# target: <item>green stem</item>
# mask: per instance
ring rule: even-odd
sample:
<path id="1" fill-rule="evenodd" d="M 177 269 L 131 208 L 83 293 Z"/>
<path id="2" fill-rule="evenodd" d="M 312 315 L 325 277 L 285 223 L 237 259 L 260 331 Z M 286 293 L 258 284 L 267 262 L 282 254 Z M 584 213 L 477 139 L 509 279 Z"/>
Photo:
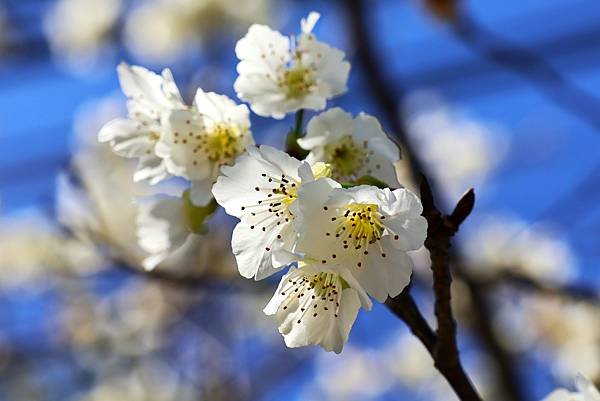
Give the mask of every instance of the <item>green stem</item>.
<path id="1" fill-rule="evenodd" d="M 296 112 L 295 119 L 295 124 L 294 133 L 296 137 L 297 138 L 301 138 L 303 133 L 302 130 L 304 115 L 304 109 L 301 109 Z"/>
<path id="2" fill-rule="evenodd" d="M 295 117 L 295 122 L 294 126 L 288 133 L 286 140 L 286 152 L 291 156 L 301 160 L 305 158 L 308 152 L 300 147 L 297 142 L 298 139 L 303 137 L 303 129 L 304 109 L 301 109 L 296 112 Z"/>

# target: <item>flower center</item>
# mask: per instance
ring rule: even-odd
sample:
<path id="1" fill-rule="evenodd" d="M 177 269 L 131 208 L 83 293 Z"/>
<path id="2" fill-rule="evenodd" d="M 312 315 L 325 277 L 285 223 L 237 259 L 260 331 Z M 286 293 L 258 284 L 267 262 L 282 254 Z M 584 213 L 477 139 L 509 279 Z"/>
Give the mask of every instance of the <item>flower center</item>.
<path id="1" fill-rule="evenodd" d="M 343 280 L 339 274 L 329 273 L 325 272 L 321 272 L 312 276 L 308 278 L 310 288 L 312 289 L 316 296 L 323 298 L 331 298 L 341 292 L 343 285 Z"/>
<path id="2" fill-rule="evenodd" d="M 292 203 L 296 201 L 298 194 L 297 196 L 297 191 L 298 185 L 293 185 L 295 186 L 289 186 L 279 189 L 274 190 L 273 192 L 277 194 L 285 196 L 280 201 L 288 208 Z"/>
<path id="3" fill-rule="evenodd" d="M 365 165 L 368 160 L 368 150 L 364 147 L 357 146 L 350 135 L 346 135 L 335 143 L 332 143 L 325 146 L 325 157 L 328 163 L 331 164 L 334 174 L 334 178 L 339 179 L 350 179 Z"/>
<path id="4" fill-rule="evenodd" d="M 384 226 L 381 221 L 383 217 L 378 210 L 378 206 L 374 204 L 349 204 L 341 217 L 335 217 L 331 220 L 339 220 L 336 230 L 336 237 L 342 238 L 345 250 L 352 246 L 355 250 L 364 249 L 365 254 L 368 253 L 367 249 L 368 245 L 373 244 L 380 240 L 384 230 Z"/>
<path id="5" fill-rule="evenodd" d="M 284 73 L 278 85 L 283 88 L 288 99 L 297 99 L 305 96 L 310 93 L 315 82 L 313 74 L 311 69 L 303 66 L 301 63 L 297 63 L 297 64 L 288 69 Z"/>
<path id="6" fill-rule="evenodd" d="M 300 324 L 304 318 L 315 318 L 321 314 L 325 314 L 337 319 L 340 308 L 340 302 L 343 290 L 349 287 L 348 283 L 337 273 L 322 272 L 314 274 L 304 274 L 289 279 L 280 294 L 287 297 L 283 304 L 283 311 L 289 308 L 295 301 L 299 302 L 299 310 L 296 311 L 298 319 L 296 323 Z M 300 262 L 298 267 L 302 267 L 304 263 Z"/>
<path id="7" fill-rule="evenodd" d="M 240 145 L 240 137 L 243 135 L 237 126 L 225 124 L 216 124 L 210 132 L 205 135 L 203 139 L 203 148 L 207 155 L 209 160 L 221 164 L 230 164 L 237 155 L 243 150 Z"/>

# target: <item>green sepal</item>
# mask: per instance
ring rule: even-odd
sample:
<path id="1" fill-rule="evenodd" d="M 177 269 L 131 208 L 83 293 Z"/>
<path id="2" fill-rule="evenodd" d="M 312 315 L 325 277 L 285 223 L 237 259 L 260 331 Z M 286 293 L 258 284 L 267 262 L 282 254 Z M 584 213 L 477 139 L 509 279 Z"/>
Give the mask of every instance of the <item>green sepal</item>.
<path id="1" fill-rule="evenodd" d="M 344 182 L 340 184 L 342 188 L 346 189 L 361 185 L 368 185 L 377 187 L 381 189 L 388 188 L 390 187 L 387 184 L 369 175 L 363 175 L 353 182 Z"/>
<path id="2" fill-rule="evenodd" d="M 216 211 L 218 204 L 214 198 L 205 206 L 197 206 L 193 204 L 190 194 L 190 190 L 189 189 L 184 192 L 182 196 L 184 207 L 185 223 L 190 231 L 197 234 L 206 234 L 208 231 L 208 227 L 204 224 L 207 218 L 209 218 Z"/>
<path id="3" fill-rule="evenodd" d="M 368 175 L 365 175 L 360 177 L 355 181 L 355 185 L 369 185 L 377 187 L 381 189 L 384 189 L 389 187 L 386 183 L 372 176 Z"/>
<path id="4" fill-rule="evenodd" d="M 309 152 L 298 145 L 297 140 L 305 135 L 302 133 L 298 134 L 297 130 L 291 129 L 288 133 L 286 138 L 285 149 L 287 153 L 291 156 L 301 160 L 305 159 Z"/>

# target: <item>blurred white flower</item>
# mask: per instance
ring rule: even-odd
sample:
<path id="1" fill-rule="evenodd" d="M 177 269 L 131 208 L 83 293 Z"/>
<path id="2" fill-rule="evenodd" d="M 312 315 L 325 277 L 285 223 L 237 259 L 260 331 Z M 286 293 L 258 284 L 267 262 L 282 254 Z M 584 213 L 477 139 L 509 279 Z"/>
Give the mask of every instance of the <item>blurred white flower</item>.
<path id="1" fill-rule="evenodd" d="M 337 271 L 324 269 L 320 266 L 316 268 L 300 261 L 299 268 L 291 267 L 287 274 L 283 276 L 279 285 L 273 297 L 263 311 L 268 315 L 275 315 L 279 325 L 279 331 L 283 336 L 288 347 L 298 347 L 310 345 L 319 345 L 325 350 L 340 353 L 348 339 L 349 333 L 361 306 L 367 310 L 371 310 L 372 304 L 367 295 L 350 273 L 344 270 Z"/>
<path id="2" fill-rule="evenodd" d="M 160 76 L 140 66 L 130 66 L 122 62 L 117 69 L 122 90 L 127 97 L 128 118 L 118 118 L 109 122 L 99 131 L 98 138 L 100 142 L 108 142 L 116 154 L 125 157 L 139 159 L 138 166 L 133 177 L 135 181 L 148 179 L 154 184 L 169 176 L 164 161 L 155 154 L 155 147 L 163 134 L 162 117 L 165 112 L 186 108 L 170 71 L 166 68 Z"/>
<path id="3" fill-rule="evenodd" d="M 183 191 L 183 186 L 173 185 L 150 186 L 143 182 L 135 183 L 131 179 L 135 169 L 135 161 L 115 155 L 106 144 L 98 144 L 97 139 L 97 132 L 105 121 L 119 115 L 119 101 L 112 98 L 86 105 L 76 117 L 75 127 L 78 140 L 74 149 L 73 170 L 78 182 L 75 182 L 64 175 L 59 178 L 57 189 L 57 212 L 59 221 L 73 232 L 76 237 L 93 247 L 105 248 L 108 257 L 134 267 L 141 267 L 144 260 L 150 256 L 138 243 L 137 228 L 136 222 L 140 204 L 136 201 L 150 198 L 159 192 L 168 195 L 180 195 Z M 210 236 L 189 236 L 187 241 L 174 252 L 169 252 L 167 258 L 161 265 L 173 271 L 183 270 L 188 274 L 200 274 L 209 269 L 215 273 L 224 275 L 232 264 L 232 258 L 224 245 L 225 241 L 224 228 L 212 227 Z"/>
<path id="4" fill-rule="evenodd" d="M 398 183 L 395 172 L 394 165 L 400 158 L 400 153 L 398 148 L 387 136 L 376 118 L 361 112 L 355 119 L 348 113 L 339 108 L 332 108 L 312 118 L 307 125 L 307 136 L 298 139 L 298 144 L 303 148 L 310 151 L 306 159 L 311 164 L 318 162 L 325 162 L 331 165 L 332 171 L 332 178 L 341 182 L 352 182 L 364 175 L 370 175 L 385 182 L 390 186 L 397 187 Z"/>
<path id="5" fill-rule="evenodd" d="M 381 189 L 370 186 L 359 186 L 348 189 L 335 188 L 318 181 L 305 185 L 299 192 L 298 203 L 301 215 L 297 225 L 299 236 L 297 250 L 313 260 L 323 268 L 333 268 L 348 269 L 366 291 L 380 302 L 384 302 L 388 295 L 393 297 L 399 294 L 408 283 L 412 272 L 412 262 L 406 252 L 418 249 L 423 245 L 426 236 L 427 224 L 425 218 L 421 216 L 422 206 L 418 196 L 405 189 Z"/>
<path id="6" fill-rule="evenodd" d="M 182 246 L 186 241 L 191 232 L 187 224 L 187 216 L 185 208 L 185 200 L 179 197 L 164 196 L 155 198 L 147 203 L 141 203 L 138 216 L 136 223 L 138 228 L 137 229 L 138 241 L 140 245 L 150 255 L 143 260 L 143 265 L 146 270 L 152 270 L 168 256 L 172 252 Z"/>
<path id="7" fill-rule="evenodd" d="M 113 401 L 117 400 L 138 401 L 189 401 L 198 400 L 198 390 L 187 384 L 175 369 L 159 359 L 146 358 L 142 363 L 127 371 L 116 369 L 104 377 L 86 394 L 80 397 L 78 401 Z"/>
<path id="8" fill-rule="evenodd" d="M 517 351 L 536 350 L 538 357 L 551 365 L 552 371 L 557 377 L 569 380 L 573 371 L 579 371 L 590 377 L 600 377 L 600 315 L 598 308 L 583 302 L 575 303 L 568 302 L 555 297 L 529 297 L 518 298 L 512 302 L 503 302 L 499 313 L 495 320 L 494 325 L 497 333 L 507 345 Z"/>
<path id="9" fill-rule="evenodd" d="M 243 153 L 246 147 L 255 144 L 250 129 L 249 109 L 244 105 L 238 105 L 226 96 L 217 94 L 212 92 L 206 93 L 199 89 L 196 94 L 193 108 L 182 110 L 174 110 L 165 115 L 162 131 L 155 150 L 156 154 L 164 160 L 167 171 L 173 175 L 183 177 L 191 181 L 191 199 L 195 205 L 203 206 L 209 203 L 211 199 L 211 188 L 219 174 L 222 166 L 231 165 L 237 156 Z"/>
<path id="10" fill-rule="evenodd" d="M 342 354 L 334 356 L 330 354 L 321 353 L 317 355 L 315 378 L 319 396 L 315 399 L 330 401 L 361 401 L 378 399 L 394 385 L 393 377 L 387 368 L 381 354 L 375 350 L 364 350 L 350 345 L 345 348 Z"/>
<path id="11" fill-rule="evenodd" d="M 257 115 L 281 119 L 288 113 L 303 109 L 321 110 L 325 108 L 327 100 L 346 91 L 346 84 L 351 64 L 344 60 L 345 53 L 317 40 L 312 30 L 320 16 L 317 12 L 311 12 L 308 17 L 301 22 L 302 31 L 296 41 L 264 25 L 252 25 L 247 33 L 236 45 L 236 55 L 240 61 L 237 67 L 239 75 L 234 84 L 238 97 L 250 103 L 251 108 Z"/>
<path id="12" fill-rule="evenodd" d="M 125 38 L 127 46 L 139 57 L 155 62 L 164 62 L 171 61 L 184 53 L 185 49 L 200 46 L 207 42 L 213 34 L 219 32 L 233 34 L 241 32 L 254 22 L 267 20 L 272 0 L 247 0 L 243 1 L 235 0 L 145 0 L 128 14 L 125 24 Z"/>
<path id="13" fill-rule="evenodd" d="M 576 376 L 575 385 L 578 392 L 570 392 L 564 389 L 557 389 L 544 398 L 543 401 L 600 401 L 600 393 L 598 390 L 590 380 L 584 376 L 580 374 Z"/>
<path id="14" fill-rule="evenodd" d="M 0 285 L 11 286 L 20 286 L 29 285 L 37 280 L 45 280 L 53 275 L 82 275 L 95 273 L 103 266 L 103 258 L 96 251 L 85 243 L 67 236 L 47 218 L 37 212 L 25 211 L 20 213 L 0 218 L 0 279 Z"/>
<path id="15" fill-rule="evenodd" d="M 481 189 L 482 185 L 504 157 L 507 147 L 507 141 L 498 128 L 487 125 L 462 115 L 447 106 L 433 95 L 425 93 L 418 93 L 409 97 L 406 107 L 407 113 L 408 134 L 415 150 L 424 162 L 427 170 L 431 172 L 447 199 L 454 200 L 470 187 Z"/>
<path id="16" fill-rule="evenodd" d="M 223 167 L 222 173 L 213 188 L 213 194 L 217 202 L 224 207 L 227 213 L 240 219 L 233 232 L 232 246 L 241 276 L 248 278 L 253 277 L 258 280 L 268 277 L 289 262 L 279 262 L 274 253 L 279 247 L 292 251 L 296 242 L 296 233 L 292 226 L 295 217 L 294 208 L 299 188 L 306 183 L 330 175 L 330 170 L 321 163 L 311 167 L 307 163 L 303 163 L 283 152 L 269 146 L 263 145 L 258 148 L 249 146 L 248 153 L 240 157 L 233 167 Z"/>
<path id="17" fill-rule="evenodd" d="M 492 276 L 503 271 L 509 271 L 525 275 L 534 279 L 550 283 L 566 282 L 576 274 L 576 266 L 575 257 L 569 245 L 549 230 L 541 225 L 529 226 L 525 223 L 509 216 L 488 216 L 480 221 L 478 225 L 471 229 L 462 240 L 468 262 L 467 266 L 473 273 L 484 276 Z"/>
<path id="18" fill-rule="evenodd" d="M 216 208 L 216 202 L 203 207 L 194 206 L 189 191 L 185 191 L 181 197 L 165 195 L 158 195 L 144 201 L 140 201 L 139 210 L 136 222 L 137 226 L 137 235 L 139 244 L 150 255 L 143 260 L 143 265 L 146 270 L 153 269 L 189 241 L 193 234 L 205 234 L 208 230 L 204 220 L 213 214 Z M 216 256 L 216 249 L 211 249 L 211 253 Z M 218 238 L 218 233 L 210 236 Z M 208 239 L 204 242 L 211 243 Z M 205 248 L 200 245 L 195 246 Z"/>
<path id="19" fill-rule="evenodd" d="M 45 33 L 53 50 L 60 60 L 64 59 L 68 65 L 77 69 L 84 69 L 90 67 L 98 60 L 100 51 L 110 40 L 111 32 L 121 12 L 122 4 L 121 0 L 105 0 L 101 1 L 91 0 L 58 0 L 52 7 L 45 20 Z"/>

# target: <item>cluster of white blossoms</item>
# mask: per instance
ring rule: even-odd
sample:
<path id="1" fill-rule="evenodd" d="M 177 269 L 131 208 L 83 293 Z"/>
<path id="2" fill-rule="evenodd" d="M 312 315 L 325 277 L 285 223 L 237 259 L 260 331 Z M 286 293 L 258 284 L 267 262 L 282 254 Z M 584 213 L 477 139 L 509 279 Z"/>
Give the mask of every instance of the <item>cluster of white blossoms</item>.
<path id="1" fill-rule="evenodd" d="M 565 389 L 558 389 L 549 394 L 543 401 L 600 401 L 600 392 L 589 379 L 579 373 L 575 380 L 576 392 L 571 392 Z"/>
<path id="2" fill-rule="evenodd" d="M 110 122 L 99 132 L 100 141 L 109 142 L 116 154 L 140 160 L 134 180 L 147 180 L 154 184 L 174 176 L 186 179 L 190 185 L 179 197 L 166 196 L 143 203 L 138 221 L 138 234 L 141 247 L 149 252 L 146 267 L 153 268 L 184 241 L 190 233 L 203 233 L 205 220 L 213 214 L 217 204 L 240 220 L 232 233 L 232 248 L 241 276 L 261 280 L 287 268 L 273 297 L 263 311 L 268 315 L 274 315 L 287 345 L 293 347 L 316 344 L 330 351 L 341 352 L 360 308 L 371 310 L 373 298 L 380 302 L 398 295 L 410 281 L 412 264 L 407 252 L 421 248 L 426 237 L 427 225 L 419 198 L 398 183 L 394 167 L 400 158 L 400 150 L 387 136 L 376 118 L 362 113 L 355 117 L 339 108 L 331 108 L 311 118 L 304 134 L 300 123 L 293 132 L 298 146 L 307 152 L 306 160 L 299 160 L 285 152 L 266 145 L 255 146 L 251 132 L 248 108 L 222 95 L 198 90 L 192 106 L 185 104 L 168 69 L 158 75 L 139 67 L 122 64 L 118 69 L 122 89 L 128 98 L 128 117 Z M 350 67 L 343 52 L 317 40 L 312 30 L 320 16 L 314 12 L 301 22 L 301 35 L 288 38 L 264 25 L 253 25 L 236 46 L 239 75 L 234 85 L 238 97 L 247 102 L 256 114 L 281 119 L 289 112 L 298 112 L 297 119 L 301 124 L 304 110 L 323 110 L 330 98 L 345 92 Z M 363 182 L 378 183 L 378 186 L 358 185 Z"/>

